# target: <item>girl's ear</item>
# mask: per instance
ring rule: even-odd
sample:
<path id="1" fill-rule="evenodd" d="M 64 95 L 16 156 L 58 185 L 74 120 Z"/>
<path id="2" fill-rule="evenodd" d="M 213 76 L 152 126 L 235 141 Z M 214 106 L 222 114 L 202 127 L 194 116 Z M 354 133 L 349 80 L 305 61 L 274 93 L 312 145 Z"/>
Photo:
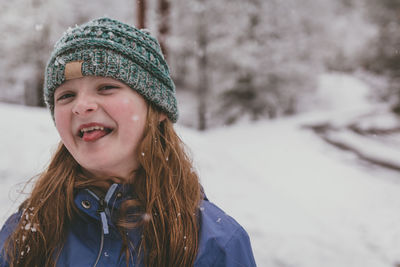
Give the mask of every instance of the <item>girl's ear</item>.
<path id="1" fill-rule="evenodd" d="M 160 123 L 166 120 L 167 116 L 165 113 L 160 113 L 159 121 Z"/>

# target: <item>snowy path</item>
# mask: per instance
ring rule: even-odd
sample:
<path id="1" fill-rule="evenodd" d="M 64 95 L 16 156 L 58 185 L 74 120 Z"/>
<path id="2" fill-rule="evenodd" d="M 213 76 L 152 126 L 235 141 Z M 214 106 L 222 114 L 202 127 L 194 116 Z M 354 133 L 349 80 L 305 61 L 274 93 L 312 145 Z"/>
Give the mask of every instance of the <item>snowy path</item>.
<path id="1" fill-rule="evenodd" d="M 298 129 L 297 120 L 283 120 L 275 123 L 244 126 L 229 129 L 229 139 L 224 129 L 206 133 L 201 143 L 189 143 L 195 152 L 203 182 L 210 199 L 221 206 L 247 228 L 252 238 L 257 260 L 260 266 L 391 266 L 400 255 L 394 248 L 400 246 L 400 224 L 396 224 L 400 218 L 396 213 L 400 206 L 400 184 L 384 177 L 375 177 L 379 174 L 353 166 L 357 163 L 351 156 L 347 159 L 342 156 L 338 159 L 339 154 L 307 131 Z M 187 140 L 196 140 L 189 133 Z"/>

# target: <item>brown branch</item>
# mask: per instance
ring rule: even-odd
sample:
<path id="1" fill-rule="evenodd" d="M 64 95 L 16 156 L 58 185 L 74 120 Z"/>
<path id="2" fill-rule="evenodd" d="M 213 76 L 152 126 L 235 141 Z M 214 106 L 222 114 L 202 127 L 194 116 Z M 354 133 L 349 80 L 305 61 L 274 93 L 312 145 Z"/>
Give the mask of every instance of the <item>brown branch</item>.
<path id="1" fill-rule="evenodd" d="M 332 140 L 326 136 L 324 136 L 320 135 L 323 140 L 332 145 L 333 145 L 342 150 L 348 151 L 353 153 L 357 155 L 360 159 L 368 162 L 375 165 L 389 169 L 396 171 L 400 171 L 400 166 L 383 160 L 372 157 L 366 155 L 354 148 L 342 142 Z"/>
<path id="2" fill-rule="evenodd" d="M 342 150 L 354 153 L 358 158 L 362 160 L 372 164 L 378 166 L 388 169 L 400 172 L 400 165 L 392 163 L 376 158 L 366 155 L 355 148 L 343 142 L 333 140 L 326 135 L 328 131 L 336 130 L 328 123 L 322 123 L 317 125 L 302 125 L 303 128 L 311 129 L 326 142 Z M 379 131 L 375 129 L 374 133 L 379 132 L 388 132 L 383 130 Z M 349 126 L 348 128 L 352 129 L 354 131 L 356 128 Z M 397 133 L 396 127 L 389 132 L 395 131 L 395 129 Z"/>
<path id="3" fill-rule="evenodd" d="M 349 125 L 348 128 L 357 134 L 365 136 L 366 135 L 388 135 L 398 133 L 400 133 L 400 127 L 389 128 L 385 129 L 374 128 L 362 129 L 358 127 L 359 126 L 352 124 L 354 125 Z"/>

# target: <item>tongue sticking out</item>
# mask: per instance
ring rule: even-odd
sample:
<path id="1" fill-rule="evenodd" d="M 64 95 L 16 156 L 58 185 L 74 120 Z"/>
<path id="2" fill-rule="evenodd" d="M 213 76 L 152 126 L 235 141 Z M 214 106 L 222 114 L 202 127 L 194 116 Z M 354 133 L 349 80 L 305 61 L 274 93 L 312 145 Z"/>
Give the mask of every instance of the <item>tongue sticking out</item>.
<path id="1" fill-rule="evenodd" d="M 92 130 L 94 131 L 85 132 L 82 137 L 83 140 L 87 142 L 95 141 L 99 139 L 108 134 L 108 132 L 104 130 Z"/>

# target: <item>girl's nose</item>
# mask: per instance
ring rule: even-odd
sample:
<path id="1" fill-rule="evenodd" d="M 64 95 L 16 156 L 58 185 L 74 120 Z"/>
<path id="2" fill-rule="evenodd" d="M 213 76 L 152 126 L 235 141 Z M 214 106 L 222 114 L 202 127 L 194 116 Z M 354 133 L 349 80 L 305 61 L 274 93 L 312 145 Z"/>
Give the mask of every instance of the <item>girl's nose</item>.
<path id="1" fill-rule="evenodd" d="M 86 96 L 82 96 L 77 98 L 74 106 L 73 107 L 72 112 L 76 115 L 85 115 L 93 112 L 96 111 L 98 106 L 94 99 L 91 98 Z"/>

